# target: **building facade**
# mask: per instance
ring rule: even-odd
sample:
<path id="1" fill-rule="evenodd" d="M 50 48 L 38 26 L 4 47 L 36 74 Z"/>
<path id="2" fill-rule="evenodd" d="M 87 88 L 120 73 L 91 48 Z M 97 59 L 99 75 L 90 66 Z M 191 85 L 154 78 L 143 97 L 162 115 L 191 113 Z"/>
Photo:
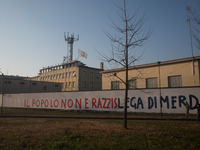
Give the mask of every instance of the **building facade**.
<path id="1" fill-rule="evenodd" d="M 28 79 L 27 77 L 13 76 L 4 75 L 0 75 L 0 93 L 6 94 L 19 93 L 33 93 L 50 92 L 61 92 L 62 90 L 62 84 L 58 83 L 46 82 L 33 81 L 29 80 Z"/>
<path id="2" fill-rule="evenodd" d="M 69 62 L 54 66 L 46 67 L 40 70 L 39 76 L 30 79 L 32 80 L 50 82 L 54 82 L 61 83 L 63 84 L 62 91 L 89 91 L 102 90 L 102 77 L 100 73 L 101 70 L 102 72 L 103 67 L 102 63 L 100 69 L 89 67 L 82 63 L 82 62 L 74 60 L 74 61 Z"/>
<path id="3" fill-rule="evenodd" d="M 128 75 L 129 77 L 129 88 L 132 89 L 154 88 L 158 88 L 185 87 L 189 87 L 200 86 L 200 58 L 199 56 L 197 57 L 193 57 L 187 58 L 168 61 L 159 62 L 155 63 L 141 65 L 129 67 Z M 102 89 L 104 90 L 121 89 L 125 89 L 125 84 L 121 81 L 124 80 L 125 82 L 125 68 L 121 68 L 117 69 L 102 71 Z"/>

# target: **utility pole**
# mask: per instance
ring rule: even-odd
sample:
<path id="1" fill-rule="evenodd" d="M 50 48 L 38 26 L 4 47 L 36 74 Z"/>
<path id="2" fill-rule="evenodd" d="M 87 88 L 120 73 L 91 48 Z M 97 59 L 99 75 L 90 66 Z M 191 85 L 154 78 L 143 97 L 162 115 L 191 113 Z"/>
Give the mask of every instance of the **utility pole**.
<path id="1" fill-rule="evenodd" d="M 159 90 L 160 104 L 160 110 L 161 120 L 162 118 L 162 107 L 161 94 L 161 79 L 160 75 L 161 77 L 160 70 L 160 66 L 161 62 L 160 61 L 156 62 L 158 63 L 158 67 L 159 79 Z"/>
<path id="2" fill-rule="evenodd" d="M 2 96 L 1 109 L 1 116 L 3 116 L 3 102 L 4 88 L 4 75 L 0 70 L 0 72 L 2 75 Z"/>
<path id="3" fill-rule="evenodd" d="M 63 62 L 66 60 L 64 59 L 69 59 L 67 61 L 71 62 L 73 59 L 73 45 L 74 41 L 78 41 L 79 39 L 79 34 L 77 38 L 74 38 L 74 34 L 72 34 L 70 38 L 69 33 L 69 31 L 66 38 L 66 34 L 64 31 L 64 36 L 65 40 L 70 47 L 69 52 L 69 56 L 65 57 L 64 58 Z"/>
<path id="4" fill-rule="evenodd" d="M 185 20 L 185 24 L 187 21 L 189 25 L 190 35 L 190 43 L 193 60 L 192 62 L 193 64 L 193 75 L 195 75 L 195 70 L 194 63 L 194 59 L 193 46 L 192 33 L 191 24 L 190 15 L 189 11 L 191 10 L 189 6 L 188 5 L 186 9 L 188 12 L 188 18 L 189 19 Z"/>

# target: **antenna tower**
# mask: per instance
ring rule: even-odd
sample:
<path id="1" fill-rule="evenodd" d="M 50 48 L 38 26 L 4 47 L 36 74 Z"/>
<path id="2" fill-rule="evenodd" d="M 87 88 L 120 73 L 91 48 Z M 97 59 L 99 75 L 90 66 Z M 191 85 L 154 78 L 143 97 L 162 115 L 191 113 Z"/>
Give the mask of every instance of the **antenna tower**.
<path id="1" fill-rule="evenodd" d="M 77 38 L 74 38 L 74 34 L 71 35 L 71 37 L 69 37 L 69 33 L 68 31 L 67 36 L 66 38 L 66 34 L 64 31 L 64 36 L 65 40 L 70 47 L 69 52 L 69 58 L 67 55 L 67 59 L 69 59 L 66 61 L 70 61 L 69 62 L 73 60 L 73 45 L 74 41 L 78 41 L 79 39 L 79 34 Z"/>

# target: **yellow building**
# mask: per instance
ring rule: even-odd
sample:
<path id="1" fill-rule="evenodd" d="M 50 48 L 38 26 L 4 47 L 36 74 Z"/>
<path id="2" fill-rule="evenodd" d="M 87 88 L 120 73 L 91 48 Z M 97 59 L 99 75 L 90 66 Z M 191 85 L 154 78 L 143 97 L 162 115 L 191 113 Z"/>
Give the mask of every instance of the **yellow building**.
<path id="1" fill-rule="evenodd" d="M 156 88 L 163 87 L 161 88 L 174 87 L 183 87 L 200 86 L 200 58 L 199 56 L 197 57 L 193 57 L 181 59 L 160 62 L 148 64 L 133 66 L 129 67 L 128 75 L 129 83 L 129 87 L 130 89 L 151 88 Z M 117 69 L 102 71 L 102 90 L 119 89 L 125 89 L 125 84 L 121 81 L 126 79 L 125 78 L 125 68 L 121 68 Z"/>
<path id="2" fill-rule="evenodd" d="M 86 66 L 86 65 L 79 61 L 77 61 L 75 60 L 70 62 L 61 64 L 60 65 L 52 66 L 41 69 L 38 77 L 35 77 L 30 80 L 34 80 L 41 81 L 52 82 L 63 83 L 63 86 L 62 91 L 83 91 L 88 90 L 86 91 L 93 90 L 102 90 L 102 77 L 100 73 L 101 70 L 102 72 L 103 66 L 101 63 L 101 68 L 99 69 Z"/>

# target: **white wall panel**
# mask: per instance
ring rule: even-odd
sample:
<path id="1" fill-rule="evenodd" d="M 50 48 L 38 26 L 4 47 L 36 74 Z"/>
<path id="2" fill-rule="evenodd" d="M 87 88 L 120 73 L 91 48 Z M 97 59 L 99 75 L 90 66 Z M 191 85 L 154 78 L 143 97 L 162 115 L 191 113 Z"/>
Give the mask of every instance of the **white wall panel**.
<path id="1" fill-rule="evenodd" d="M 3 107 L 31 108 L 55 109 L 72 110 L 84 110 L 107 111 L 123 111 L 124 99 L 124 90 L 114 90 L 112 91 L 97 91 L 75 92 L 67 92 L 47 93 L 13 94 L 5 94 L 3 97 Z M 128 109 L 129 112 L 143 112 L 160 113 L 161 111 L 164 113 L 186 113 L 185 103 L 187 100 L 191 107 L 190 113 L 196 113 L 196 111 L 193 107 L 200 102 L 200 88 L 172 88 L 170 89 L 162 89 L 161 91 L 158 89 L 133 90 L 129 90 Z M 160 91 L 161 93 L 161 101 L 162 107 L 160 107 Z M 0 106 L 2 102 L 2 97 L 0 94 Z"/>

